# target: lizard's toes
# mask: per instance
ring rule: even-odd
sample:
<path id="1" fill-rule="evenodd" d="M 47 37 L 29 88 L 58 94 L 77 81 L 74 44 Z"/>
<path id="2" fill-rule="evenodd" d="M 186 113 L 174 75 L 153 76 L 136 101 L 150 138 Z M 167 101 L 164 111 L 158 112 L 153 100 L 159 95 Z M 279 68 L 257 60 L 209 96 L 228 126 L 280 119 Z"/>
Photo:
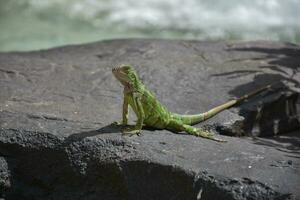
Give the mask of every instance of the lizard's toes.
<path id="1" fill-rule="evenodd" d="M 196 132 L 197 137 L 198 136 L 202 136 L 203 138 L 203 136 L 208 137 L 214 137 L 214 134 L 207 131 L 200 130 Z"/>
<path id="2" fill-rule="evenodd" d="M 214 137 L 213 139 L 218 142 L 224 142 L 224 143 L 228 141 L 218 138 L 216 138 Z"/>
<path id="3" fill-rule="evenodd" d="M 122 131 L 122 134 L 125 135 L 131 136 L 135 135 L 139 135 L 142 133 L 140 132 L 142 131 L 138 130 L 133 129 L 135 130 L 130 129 L 126 129 Z"/>

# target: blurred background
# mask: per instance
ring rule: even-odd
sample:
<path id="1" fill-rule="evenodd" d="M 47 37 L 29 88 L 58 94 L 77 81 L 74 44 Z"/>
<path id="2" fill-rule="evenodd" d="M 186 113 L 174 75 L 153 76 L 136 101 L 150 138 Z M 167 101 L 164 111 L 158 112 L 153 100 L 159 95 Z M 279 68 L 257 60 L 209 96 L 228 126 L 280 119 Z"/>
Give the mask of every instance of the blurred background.
<path id="1" fill-rule="evenodd" d="M 270 40 L 294 43 L 300 44 L 300 0 L 193 0 L 118 0 L 4 0 L 0 0 L 0 51 L 20 51 L 35 50 L 70 44 L 77 44 L 102 40 L 121 38 L 158 38 L 212 40 Z"/>

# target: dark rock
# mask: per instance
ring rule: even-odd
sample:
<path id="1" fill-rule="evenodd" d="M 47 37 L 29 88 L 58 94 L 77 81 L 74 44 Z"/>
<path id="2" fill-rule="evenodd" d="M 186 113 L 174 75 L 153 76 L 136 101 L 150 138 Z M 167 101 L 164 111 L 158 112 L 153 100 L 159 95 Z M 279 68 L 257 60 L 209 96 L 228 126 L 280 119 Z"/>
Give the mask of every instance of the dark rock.
<path id="1" fill-rule="evenodd" d="M 235 43 L 153 40 L 115 40 L 85 45 L 64 47 L 43 51 L 23 53 L 0 53 L 0 198 L 9 199 L 195 199 L 255 199 L 293 199 L 300 198 L 300 166 L 299 157 L 300 145 L 299 130 L 290 135 L 285 133 L 299 128 L 299 74 L 300 48 L 294 45 L 266 42 Z M 121 118 L 122 90 L 119 83 L 112 77 L 111 68 L 121 63 L 129 63 L 135 66 L 144 82 L 171 111 L 181 113 L 195 113 L 205 111 L 232 98 L 238 97 L 259 87 L 274 83 L 272 89 L 262 93 L 242 104 L 221 113 L 204 123 L 199 125 L 223 134 L 234 135 L 277 136 L 273 138 L 237 138 L 223 136 L 229 143 L 223 144 L 183 134 L 174 134 L 164 130 L 144 130 L 141 137 L 125 137 L 120 134 L 120 127 L 108 124 Z"/>

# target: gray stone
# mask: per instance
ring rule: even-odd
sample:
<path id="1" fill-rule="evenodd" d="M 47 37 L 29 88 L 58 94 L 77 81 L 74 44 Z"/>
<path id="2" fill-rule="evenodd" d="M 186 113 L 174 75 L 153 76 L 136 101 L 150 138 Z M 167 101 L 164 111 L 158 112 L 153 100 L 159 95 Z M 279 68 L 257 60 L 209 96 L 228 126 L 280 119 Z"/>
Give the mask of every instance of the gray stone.
<path id="1" fill-rule="evenodd" d="M 76 46 L 70 46 L 42 51 L 22 53 L 0 53 L 0 198 L 11 199 L 198 199 L 300 199 L 300 162 L 299 113 L 300 47 L 290 44 L 259 42 L 236 43 L 158 40 L 116 40 Z M 183 134 L 176 134 L 163 130 L 144 130 L 141 137 L 125 137 L 120 134 L 121 127 L 109 124 L 121 119 L 122 89 L 111 73 L 111 67 L 122 63 L 128 63 L 134 65 L 144 82 L 171 111 L 181 113 L 194 113 L 203 112 L 232 98 L 238 97 L 259 87 L 274 83 L 272 89 L 262 93 L 242 104 L 227 110 L 200 125 L 224 135 L 277 136 L 272 138 L 246 137 L 242 138 L 223 136 L 229 143 L 223 144 Z"/>

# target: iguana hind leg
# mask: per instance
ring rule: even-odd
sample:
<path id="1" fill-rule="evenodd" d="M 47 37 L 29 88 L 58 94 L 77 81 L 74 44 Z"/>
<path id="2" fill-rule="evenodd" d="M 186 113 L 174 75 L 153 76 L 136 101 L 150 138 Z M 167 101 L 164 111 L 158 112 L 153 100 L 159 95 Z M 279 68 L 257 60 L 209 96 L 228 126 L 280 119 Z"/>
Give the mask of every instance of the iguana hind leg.
<path id="1" fill-rule="evenodd" d="M 192 126 L 184 124 L 180 121 L 178 120 L 174 120 L 174 119 L 170 121 L 167 127 L 167 129 L 169 129 L 172 131 L 179 132 L 183 131 L 189 134 L 208 139 L 220 142 L 226 142 L 226 141 L 215 137 L 214 134 L 207 131 L 203 130 L 200 128 L 196 128 Z"/>

